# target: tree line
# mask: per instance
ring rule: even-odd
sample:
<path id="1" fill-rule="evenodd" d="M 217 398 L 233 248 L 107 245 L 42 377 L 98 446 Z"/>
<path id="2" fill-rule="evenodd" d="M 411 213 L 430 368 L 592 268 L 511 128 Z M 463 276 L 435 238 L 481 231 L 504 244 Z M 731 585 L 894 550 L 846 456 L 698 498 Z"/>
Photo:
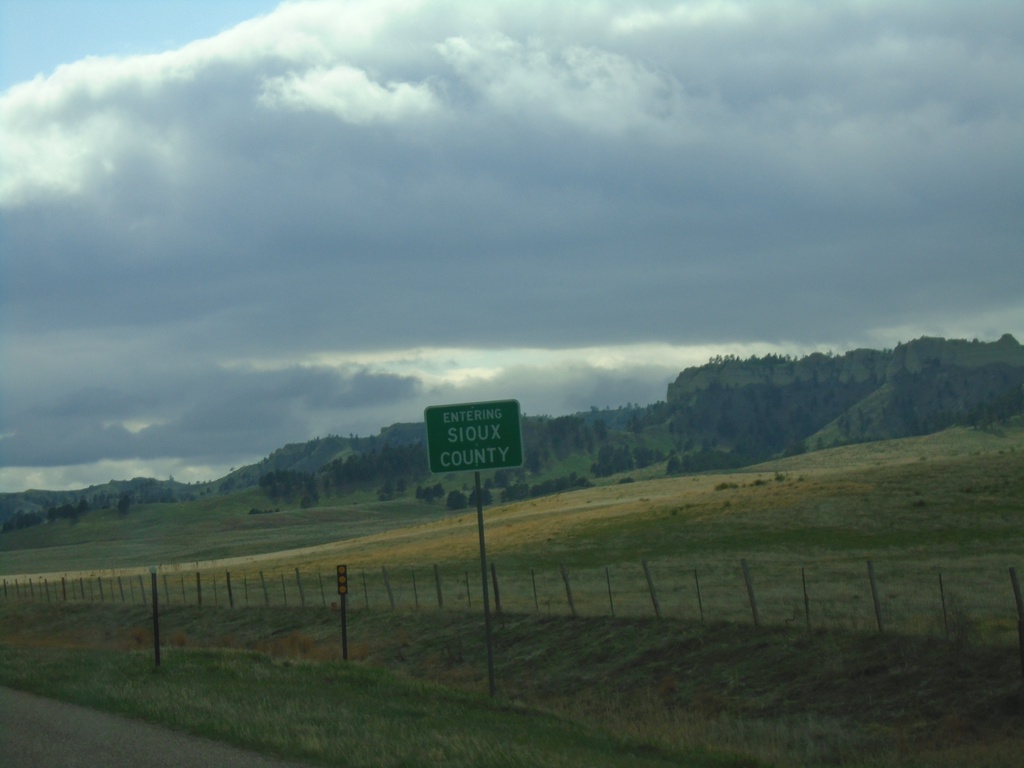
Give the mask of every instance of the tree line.
<path id="1" fill-rule="evenodd" d="M 382 502 L 407 494 L 410 488 L 415 488 L 416 499 L 431 504 L 443 498 L 452 509 L 475 504 L 475 497 L 458 489 L 445 490 L 440 483 L 424 484 L 430 476 L 424 441 L 410 443 L 376 445 L 363 452 L 354 452 L 325 464 L 314 473 L 291 469 L 275 469 L 260 475 L 258 484 L 271 500 L 310 506 L 325 498 L 331 498 L 357 491 L 373 491 Z M 486 481 L 488 497 L 483 503 L 491 503 L 493 488 L 501 488 L 506 498 L 526 493 L 534 495 L 581 482 L 577 477 L 527 486 L 527 490 L 508 491 L 509 487 L 524 483 L 528 474 L 540 474 L 547 468 L 571 455 L 592 453 L 611 438 L 602 422 L 591 424 L 578 415 L 553 418 L 537 417 L 522 420 L 525 466 L 515 470 L 499 470 Z M 658 455 L 641 447 L 630 451 L 630 468 L 648 466 Z M 614 472 L 605 451 L 606 457 L 598 471 Z"/>
<path id="2" fill-rule="evenodd" d="M 52 506 L 44 511 L 31 511 L 19 510 L 11 517 L 3 523 L 2 532 L 6 533 L 11 531 L 22 530 L 47 523 L 53 523 L 63 520 L 67 520 L 73 525 L 78 523 L 83 516 L 90 512 L 93 508 L 85 497 L 81 497 L 75 504 L 67 503 Z M 121 515 L 127 515 L 132 504 L 131 494 L 123 493 L 116 502 L 116 507 Z M 109 503 L 105 503 L 100 509 L 110 509 Z"/>

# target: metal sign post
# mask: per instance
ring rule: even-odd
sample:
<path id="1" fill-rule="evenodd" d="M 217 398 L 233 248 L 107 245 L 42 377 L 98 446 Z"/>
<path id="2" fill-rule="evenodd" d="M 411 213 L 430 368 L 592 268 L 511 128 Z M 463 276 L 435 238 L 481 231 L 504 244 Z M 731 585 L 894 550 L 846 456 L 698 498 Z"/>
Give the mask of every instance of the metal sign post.
<path id="1" fill-rule="evenodd" d="M 493 653 L 493 649 L 487 573 L 487 566 L 482 503 L 482 497 L 479 471 L 475 471 L 475 484 L 481 567 L 483 606 L 488 667 L 489 694 L 494 697 L 496 690 Z"/>
<path id="2" fill-rule="evenodd" d="M 464 471 L 474 471 L 480 552 L 483 604 L 488 666 L 489 693 L 493 697 L 496 693 L 490 611 L 480 470 L 516 467 L 521 466 L 523 461 L 519 403 L 515 400 L 507 400 L 428 407 L 425 411 L 428 456 L 430 471 L 436 474 Z"/>
<path id="3" fill-rule="evenodd" d="M 154 639 L 154 644 L 155 666 L 159 667 L 161 662 L 160 651 L 159 617 L 158 604 L 157 577 L 157 566 L 150 566 L 151 579 L 152 605 L 152 616 Z"/>

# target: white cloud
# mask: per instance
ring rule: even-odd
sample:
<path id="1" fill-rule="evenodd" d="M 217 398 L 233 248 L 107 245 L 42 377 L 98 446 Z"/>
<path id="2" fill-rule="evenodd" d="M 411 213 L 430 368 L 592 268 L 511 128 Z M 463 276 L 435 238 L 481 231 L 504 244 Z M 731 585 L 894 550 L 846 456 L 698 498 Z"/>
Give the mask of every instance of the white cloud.
<path id="1" fill-rule="evenodd" d="M 517 120 L 551 119 L 597 133 L 619 135 L 633 128 L 651 128 L 676 121 L 681 94 L 677 83 L 665 73 L 657 73 L 643 63 L 610 51 L 588 46 L 573 45 L 558 47 L 537 38 L 522 42 L 500 35 L 478 40 L 455 36 L 438 45 L 437 49 L 463 82 L 471 86 L 488 105 Z"/>
<path id="2" fill-rule="evenodd" d="M 112 480 L 122 480 L 144 477 L 163 479 L 172 478 L 181 483 L 198 483 L 220 478 L 236 467 L 230 463 L 197 465 L 178 459 L 157 461 L 141 461 L 137 460 L 117 461 L 106 460 L 78 465 L 54 467 L 0 467 L 0 492 L 15 492 L 30 489 L 61 490 L 80 490 L 92 485 L 100 485 Z M 263 458 L 256 455 L 249 457 L 249 462 L 239 462 L 238 466 Z"/>
<path id="3" fill-rule="evenodd" d="M 631 10 L 620 16 L 613 19 L 610 26 L 615 32 L 625 34 L 634 34 L 675 27 L 694 28 L 703 28 L 721 25 L 733 25 L 746 22 L 751 17 L 747 9 L 749 4 L 716 0 L 712 0 L 705 2 L 693 2 L 672 4 L 666 11 L 658 11 L 647 8 L 639 10 Z"/>
<path id="4" fill-rule="evenodd" d="M 82 194 L 88 186 L 95 190 L 139 155 L 157 164 L 173 178 L 173 170 L 183 151 L 177 125 L 154 113 L 162 92 L 171 80 L 185 76 L 183 72 L 161 64 L 174 58 L 163 55 L 124 59 L 116 58 L 90 59 L 61 67 L 49 78 L 38 77 L 0 94 L 0 206 L 23 205 L 38 196 Z"/>
<path id="5" fill-rule="evenodd" d="M 365 124 L 375 122 L 395 122 L 428 115 L 436 111 L 439 105 L 429 86 L 395 82 L 389 82 L 383 85 L 372 81 L 364 71 L 348 66 L 340 65 L 329 69 L 317 68 L 299 75 L 293 74 L 268 80 L 261 98 L 262 103 L 272 107 L 317 110 L 333 113 L 343 121 L 356 124 Z"/>

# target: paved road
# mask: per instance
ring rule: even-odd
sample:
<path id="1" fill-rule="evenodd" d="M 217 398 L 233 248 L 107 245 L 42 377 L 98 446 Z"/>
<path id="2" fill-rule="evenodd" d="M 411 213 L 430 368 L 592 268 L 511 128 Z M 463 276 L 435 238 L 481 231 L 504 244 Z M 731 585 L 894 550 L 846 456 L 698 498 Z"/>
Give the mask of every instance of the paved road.
<path id="1" fill-rule="evenodd" d="M 10 768 L 194 768 L 302 768 L 301 764 L 281 761 L 205 739 L 182 734 L 144 723 L 0 687 L 0 766 Z"/>

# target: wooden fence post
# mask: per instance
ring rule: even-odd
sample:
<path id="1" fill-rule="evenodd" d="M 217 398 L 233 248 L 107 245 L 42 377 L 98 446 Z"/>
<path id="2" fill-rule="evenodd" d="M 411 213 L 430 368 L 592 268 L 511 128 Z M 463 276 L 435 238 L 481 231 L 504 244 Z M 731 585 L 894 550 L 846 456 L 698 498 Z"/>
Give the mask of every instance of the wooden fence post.
<path id="1" fill-rule="evenodd" d="M 642 560 L 642 565 L 646 578 L 655 614 L 659 620 L 661 617 L 660 607 L 654 583 L 648 564 L 646 560 Z"/>
<path id="2" fill-rule="evenodd" d="M 701 622 L 704 622 L 705 618 L 698 573 L 698 571 L 695 567 L 694 572 L 695 585 Z"/>
<path id="3" fill-rule="evenodd" d="M 1024 597 L 1022 597 L 1022 593 L 1016 570 L 1017 569 L 1011 566 L 1009 573 L 1014 594 L 1019 619 L 1024 619 Z"/>
<path id="4" fill-rule="evenodd" d="M 605 568 L 606 574 L 606 578 L 608 593 L 610 608 L 610 612 L 613 619 L 615 616 L 613 596 L 610 578 L 610 572 L 608 567 Z"/>
<path id="5" fill-rule="evenodd" d="M 280 579 L 282 586 L 282 591 L 284 606 L 287 607 L 288 603 L 287 598 L 287 594 L 285 580 L 283 573 L 280 574 Z"/>
<path id="6" fill-rule="evenodd" d="M 388 571 L 386 566 L 382 566 L 382 573 L 385 586 L 388 596 L 391 609 L 395 610 L 396 605 L 392 587 L 390 581 Z"/>
<path id="7" fill-rule="evenodd" d="M 577 618 L 577 614 L 575 606 L 568 569 L 563 565 L 561 565 L 561 574 L 565 585 L 569 607 L 573 618 Z"/>
<path id="8" fill-rule="evenodd" d="M 162 577 L 163 585 L 164 585 L 165 599 L 168 605 L 170 604 L 169 594 L 169 590 L 167 576 L 165 573 Z"/>
<path id="9" fill-rule="evenodd" d="M 105 602 L 105 595 L 104 593 L 102 577 L 100 575 L 97 579 L 99 588 L 100 598 L 100 603 Z"/>
<path id="10" fill-rule="evenodd" d="M 434 564 L 433 568 L 434 572 L 438 606 L 438 610 L 443 610 L 443 595 L 440 574 L 438 565 Z"/>
<path id="11" fill-rule="evenodd" d="M 61 580 L 63 601 L 67 603 L 66 578 L 62 576 Z M 7 583 L 5 579 L 4 583 L 5 599 L 7 595 Z"/>
<path id="12" fill-rule="evenodd" d="M 143 576 L 140 574 L 137 576 L 142 596 L 142 601 L 143 605 L 148 605 L 148 601 L 146 595 L 145 586 Z"/>
<path id="13" fill-rule="evenodd" d="M 214 599 L 214 606 L 219 608 L 219 595 L 215 573 L 211 577 L 213 589 Z"/>
<path id="14" fill-rule="evenodd" d="M 464 575 L 465 575 L 465 580 L 467 600 L 467 607 L 472 609 L 471 598 L 471 593 L 469 585 L 469 580 L 468 571 L 466 571 Z"/>
<path id="15" fill-rule="evenodd" d="M 1014 567 L 1010 567 L 1009 573 L 1016 603 L 1018 614 L 1018 634 L 1021 662 L 1022 676 L 1024 676 L 1024 598 L 1022 595 L 1021 589 L 1016 570 Z"/>
<path id="16" fill-rule="evenodd" d="M 260 580 L 265 600 L 265 606 L 269 608 L 269 594 L 266 583 L 263 570 L 259 572 L 260 576 Z"/>
<path id="17" fill-rule="evenodd" d="M 364 602 L 366 609 L 369 609 L 368 588 L 366 574 L 365 570 L 361 571 L 362 582 L 364 589 Z"/>
<path id="18" fill-rule="evenodd" d="M 942 573 L 938 573 L 938 580 L 944 627 L 944 633 L 947 638 L 949 637 L 948 617 L 946 601 L 945 597 Z"/>
<path id="19" fill-rule="evenodd" d="M 304 592 L 301 580 L 300 571 L 297 566 L 295 569 L 296 580 L 300 595 L 300 606 L 305 608 L 305 601 Z"/>
<path id="20" fill-rule="evenodd" d="M 119 575 L 117 578 L 117 582 L 122 603 L 126 603 L 125 598 L 121 576 Z"/>
<path id="21" fill-rule="evenodd" d="M 418 589 L 416 578 L 415 568 L 411 570 L 411 576 L 414 594 L 414 602 L 416 610 L 419 610 Z"/>
<path id="22" fill-rule="evenodd" d="M 539 604 L 538 595 L 535 576 L 535 570 L 531 567 L 531 578 L 533 590 L 533 594 L 535 599 L 535 609 L 539 614 Z"/>
<path id="23" fill-rule="evenodd" d="M 157 567 L 153 565 L 150 569 L 151 575 L 151 583 L 153 622 L 155 666 L 159 667 L 160 663 L 160 644 L 158 600 L 157 577 Z"/>
<path id="24" fill-rule="evenodd" d="M 202 606 L 202 592 L 201 579 L 201 575 L 197 570 L 196 575 L 197 606 Z"/>
<path id="25" fill-rule="evenodd" d="M 185 605 L 187 604 L 187 600 L 186 589 L 184 581 L 184 576 L 182 575 L 179 577 L 182 596 L 182 604 Z M 134 590 L 132 593 L 133 601 L 134 603 Z"/>
<path id="26" fill-rule="evenodd" d="M 759 609 L 748 565 L 746 559 L 741 559 L 741 566 L 751 608 L 753 619 L 755 626 L 760 627 Z"/>
<path id="27" fill-rule="evenodd" d="M 234 609 L 234 603 L 233 594 L 230 571 L 226 571 L 226 583 L 228 595 L 229 603 L 229 608 Z"/>
<path id="28" fill-rule="evenodd" d="M 809 596 L 807 590 L 806 581 L 805 568 L 801 566 L 801 573 L 803 596 L 805 612 L 805 617 L 806 627 L 809 635 L 811 632 L 811 627 L 809 605 Z"/>
<path id="29" fill-rule="evenodd" d="M 318 570 L 317 574 L 322 601 L 323 607 L 327 607 L 327 603 L 323 583 L 322 575 Z"/>
<path id="30" fill-rule="evenodd" d="M 867 566 L 874 607 L 878 629 L 881 634 L 884 631 L 880 599 L 877 586 L 877 582 L 873 562 L 868 559 Z"/>

